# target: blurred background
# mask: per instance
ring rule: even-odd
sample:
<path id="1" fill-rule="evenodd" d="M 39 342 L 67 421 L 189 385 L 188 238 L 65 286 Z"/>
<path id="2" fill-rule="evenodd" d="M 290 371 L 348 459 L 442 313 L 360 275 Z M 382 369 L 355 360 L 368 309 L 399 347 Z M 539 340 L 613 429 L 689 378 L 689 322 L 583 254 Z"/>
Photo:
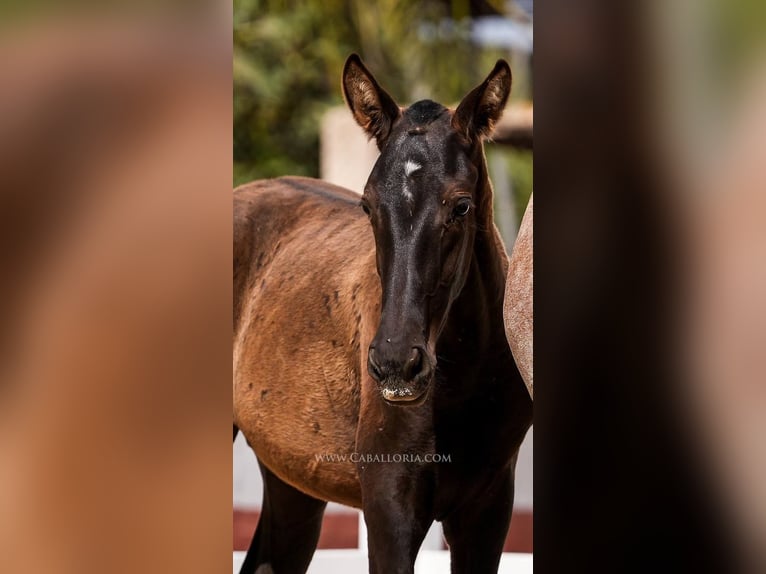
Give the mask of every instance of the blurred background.
<path id="1" fill-rule="evenodd" d="M 611 572 L 766 572 L 766 215 L 766 3 L 749 0 L 688 0 L 632 3 L 538 0 L 535 4 L 535 437 L 535 570 L 547 573 L 584 569 Z"/>
<path id="2" fill-rule="evenodd" d="M 359 0 L 304 1 L 290 0 L 235 0 L 234 7 L 234 185 L 257 179 L 285 175 L 323 176 L 322 148 L 334 142 L 320 141 L 323 122 L 333 108 L 344 105 L 340 85 L 342 66 L 350 53 L 358 52 L 374 75 L 401 106 L 427 97 L 453 106 L 488 74 L 498 57 L 509 60 L 513 71 L 513 87 L 506 120 L 495 139 L 500 144 L 490 149 L 498 195 L 506 239 L 511 241 L 532 188 L 531 130 L 533 3 L 501 0 L 428 0 L 424 1 L 384 0 L 369 3 Z M 355 133 L 351 129 L 334 138 L 340 140 Z"/>
<path id="3" fill-rule="evenodd" d="M 231 567 L 231 53 L 231 12 L 225 3 L 132 3 L 10 2 L 0 6 L 0 571 L 10 573 L 227 572 Z"/>
<path id="4" fill-rule="evenodd" d="M 535 95 L 535 374 L 535 572 L 766 572 L 766 194 L 766 5 L 758 0 L 688 0 L 618 4 L 612 0 L 537 0 L 534 4 L 534 79 L 523 49 L 480 44 L 475 66 L 425 85 L 430 73 L 465 65 L 459 34 L 476 32 L 451 3 L 378 11 L 385 3 L 354 4 L 321 28 L 313 19 L 341 3 L 249 4 L 254 13 L 232 18 L 232 5 L 214 0 L 191 3 L 25 2 L 0 4 L 0 517 L 0 572 L 227 572 L 231 567 L 231 187 L 248 179 L 290 173 L 320 174 L 323 113 L 340 102 L 339 75 L 346 53 L 356 49 L 399 102 L 428 96 L 448 104 L 481 79 L 497 56 L 508 57 L 515 71 L 514 105 Z M 295 93 L 257 94 L 285 84 L 293 73 L 287 55 L 315 62 L 303 70 L 328 99 L 287 109 L 263 136 L 248 136 L 268 116 L 254 110 L 261 98 L 290 102 Z M 306 151 L 287 146 L 286 160 L 269 159 L 276 142 L 256 148 L 291 121 L 304 122 Z M 389 14 L 400 15 L 404 32 L 420 49 L 389 39 Z M 508 160 L 518 219 L 525 171 Z M 528 7 L 489 3 L 506 19 L 525 22 Z M 232 110 L 232 47 L 236 92 L 246 95 Z M 280 33 L 280 18 L 307 28 Z M 429 50 L 441 56 L 425 66 L 429 38 L 439 39 Z M 254 80 L 271 69 L 283 83 Z M 251 117 L 237 128 L 232 150 L 232 118 Z M 662 258 L 681 250 L 659 271 Z M 683 430 L 687 440 L 671 448 Z"/>
<path id="5" fill-rule="evenodd" d="M 374 3 L 360 0 L 305 1 L 285 0 L 234 0 L 234 185 L 255 179 L 291 175 L 318 177 L 361 193 L 379 151 L 373 142 L 369 142 L 342 101 L 341 76 L 344 63 L 350 53 L 358 52 L 376 78 L 401 106 L 422 99 L 432 99 L 453 107 L 489 73 L 498 58 L 509 60 L 513 74 L 512 96 L 491 143 L 485 146 L 495 193 L 495 216 L 509 253 L 532 189 L 532 92 L 533 2 L 500 0 L 382 0 Z M 234 467 L 234 549 L 246 550 L 257 520 L 262 488 L 254 456 L 240 435 L 235 444 Z M 517 470 L 515 513 L 505 550 L 532 552 L 533 463 L 531 430 L 522 448 Z M 319 548 L 356 547 L 358 540 L 356 511 L 330 504 Z M 444 548 L 438 525 L 429 536 L 425 547 Z"/>

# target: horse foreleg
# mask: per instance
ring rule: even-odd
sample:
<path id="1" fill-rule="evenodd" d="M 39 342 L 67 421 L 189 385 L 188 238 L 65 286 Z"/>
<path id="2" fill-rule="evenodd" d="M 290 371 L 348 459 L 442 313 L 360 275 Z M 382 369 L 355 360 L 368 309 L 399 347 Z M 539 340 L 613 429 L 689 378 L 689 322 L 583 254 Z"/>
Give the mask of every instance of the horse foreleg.
<path id="1" fill-rule="evenodd" d="M 432 522 L 431 504 L 432 496 L 432 478 L 420 466 L 378 463 L 367 466 L 362 474 L 364 516 L 368 532 L 368 549 L 370 574 L 412 574 L 417 553 Z"/>
<path id="2" fill-rule="evenodd" d="M 482 493 L 481 499 L 467 500 L 458 508 L 451 512 L 443 522 L 444 534 L 450 549 L 452 574 L 477 573 L 497 573 L 505 539 L 509 528 L 514 494 L 514 481 L 512 472 L 508 471 L 507 476 L 501 477 L 490 491 Z"/>
<path id="3" fill-rule="evenodd" d="M 279 479 L 259 461 L 264 487 L 263 501 L 258 525 L 239 574 L 301 574 L 307 571 L 318 541 L 326 502 L 311 497 L 301 492 Z"/>

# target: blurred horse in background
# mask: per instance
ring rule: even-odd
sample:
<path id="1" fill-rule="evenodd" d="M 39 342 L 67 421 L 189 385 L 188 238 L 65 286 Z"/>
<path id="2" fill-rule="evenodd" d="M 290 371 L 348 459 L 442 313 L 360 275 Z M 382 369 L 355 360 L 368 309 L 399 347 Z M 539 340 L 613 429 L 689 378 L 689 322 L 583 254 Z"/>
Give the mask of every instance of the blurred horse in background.
<path id="1" fill-rule="evenodd" d="M 506 290 L 503 308 L 506 334 L 519 370 L 529 391 L 530 397 L 533 397 L 533 198 L 530 197 L 511 255 L 506 284 Z"/>

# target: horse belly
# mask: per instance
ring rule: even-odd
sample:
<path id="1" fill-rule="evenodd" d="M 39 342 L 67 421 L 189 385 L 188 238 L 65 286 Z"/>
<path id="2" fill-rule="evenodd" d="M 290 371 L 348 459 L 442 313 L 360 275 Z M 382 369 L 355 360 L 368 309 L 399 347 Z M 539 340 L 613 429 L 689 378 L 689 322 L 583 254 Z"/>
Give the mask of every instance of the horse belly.
<path id="1" fill-rule="evenodd" d="M 343 456 L 354 451 L 355 424 L 350 414 L 352 406 L 343 391 L 349 377 L 341 360 L 319 366 L 310 362 L 298 367 L 286 364 L 285 352 L 276 347 L 271 357 L 249 355 L 261 365 L 238 368 L 235 373 L 235 420 L 261 462 L 284 481 L 314 497 L 355 506 L 362 502 L 355 465 L 349 460 L 343 461 Z M 316 344 L 305 350 L 308 356 L 321 350 L 321 345 Z"/>
<path id="2" fill-rule="evenodd" d="M 322 291 L 295 283 L 312 280 L 310 272 L 288 284 L 279 282 L 279 274 L 272 268 L 248 302 L 242 327 L 235 340 L 234 359 L 234 419 L 262 463 L 284 481 L 314 497 L 357 507 L 361 506 L 361 492 L 355 466 L 349 458 L 354 449 L 359 409 L 359 334 L 348 330 L 349 320 L 341 302 L 344 297 L 342 285 Z"/>

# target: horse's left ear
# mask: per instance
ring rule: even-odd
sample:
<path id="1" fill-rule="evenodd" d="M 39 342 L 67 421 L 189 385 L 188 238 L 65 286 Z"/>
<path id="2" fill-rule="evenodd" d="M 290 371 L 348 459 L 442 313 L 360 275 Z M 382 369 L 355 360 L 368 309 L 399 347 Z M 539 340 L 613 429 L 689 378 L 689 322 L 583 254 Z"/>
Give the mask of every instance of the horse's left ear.
<path id="1" fill-rule="evenodd" d="M 374 138 L 381 150 L 389 135 L 392 127 L 401 114 L 400 108 L 389 94 L 382 89 L 370 72 L 366 68 L 357 54 L 352 54 L 346 61 L 343 72 L 343 90 L 346 101 L 357 123 L 362 127 L 369 137 Z"/>
<path id="2" fill-rule="evenodd" d="M 501 117 L 511 90 L 512 76 L 510 67 L 506 61 L 501 59 L 497 61 L 494 68 L 484 81 L 465 96 L 454 113 L 452 121 L 453 127 L 470 141 L 480 140 L 490 137 L 496 123 Z"/>

